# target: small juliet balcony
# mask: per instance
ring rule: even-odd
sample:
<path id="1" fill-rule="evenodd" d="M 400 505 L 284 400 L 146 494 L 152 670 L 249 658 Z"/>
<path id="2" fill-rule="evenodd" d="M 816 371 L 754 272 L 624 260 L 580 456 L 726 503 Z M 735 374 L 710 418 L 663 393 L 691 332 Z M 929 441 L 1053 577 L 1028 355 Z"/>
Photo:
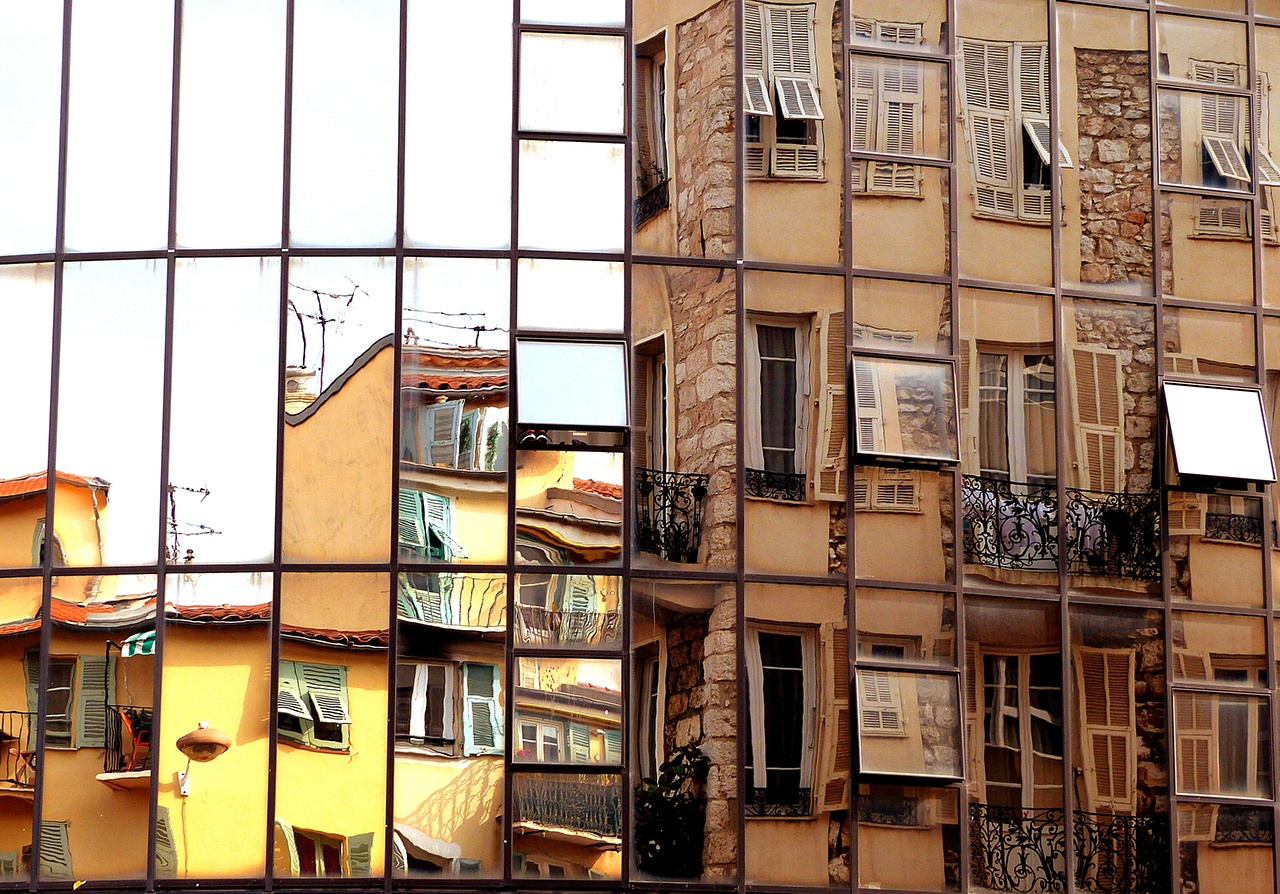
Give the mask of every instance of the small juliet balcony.
<path id="1" fill-rule="evenodd" d="M 549 839 L 582 844 L 617 846 L 621 844 L 621 785 L 617 777 L 553 774 L 521 774 L 513 780 L 513 831 L 517 834 L 538 834 Z"/>
<path id="2" fill-rule="evenodd" d="M 639 227 L 669 207 L 669 178 L 663 177 L 645 190 L 634 200 L 634 227 Z"/>
<path id="3" fill-rule="evenodd" d="M 33 793 L 36 776 L 35 740 L 35 726 L 37 715 L 31 712 L 5 711 L 0 713 L 0 791 L 10 795 L 15 792 L 29 796 Z"/>
<path id="4" fill-rule="evenodd" d="M 638 549 L 672 562 L 696 564 L 701 538 L 703 504 L 708 492 L 709 475 L 701 474 L 677 473 L 650 469 L 638 468 L 636 472 L 637 514 L 636 534 Z"/>
<path id="5" fill-rule="evenodd" d="M 152 766 L 151 741 L 153 711 L 151 707 L 107 705 L 103 772 L 96 778 L 113 789 L 124 790 L 149 789 Z"/>

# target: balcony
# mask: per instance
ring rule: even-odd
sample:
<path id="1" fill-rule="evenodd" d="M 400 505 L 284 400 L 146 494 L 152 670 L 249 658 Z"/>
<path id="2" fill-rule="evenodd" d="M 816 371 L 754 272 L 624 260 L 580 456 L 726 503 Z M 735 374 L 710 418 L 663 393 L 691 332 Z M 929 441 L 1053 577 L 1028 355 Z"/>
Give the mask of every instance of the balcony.
<path id="1" fill-rule="evenodd" d="M 548 609 L 544 607 L 516 604 L 517 642 L 523 645 L 549 646 L 574 645 L 600 645 L 614 642 L 619 635 L 621 616 L 617 611 L 597 612 Z"/>
<path id="2" fill-rule="evenodd" d="M 1240 514 L 1222 513 L 1205 513 L 1205 539 L 1238 543 L 1249 545 L 1261 545 L 1263 538 L 1262 532 L 1263 524 L 1261 517 Z"/>
<path id="3" fill-rule="evenodd" d="M 637 544 L 640 551 L 654 554 L 667 561 L 682 563 L 696 563 L 700 544 L 703 505 L 710 476 L 699 474 L 687 474 L 640 468 L 636 470 L 637 504 Z"/>
<path id="4" fill-rule="evenodd" d="M 0 791 L 17 790 L 30 793 L 34 787 L 36 774 L 34 743 L 34 730 L 37 714 L 29 712 L 0 712 Z"/>
<path id="5" fill-rule="evenodd" d="M 549 839 L 581 843 L 621 845 L 621 785 L 617 777 L 580 775 L 520 774 L 513 781 L 513 828 L 516 834 L 540 834 Z"/>
<path id="6" fill-rule="evenodd" d="M 669 178 L 663 178 L 642 193 L 634 202 L 634 227 L 639 227 L 669 207 Z"/>
<path id="7" fill-rule="evenodd" d="M 1055 487 L 1014 483 L 986 477 L 967 475 L 963 477 L 963 539 L 965 562 L 1000 569 L 1055 571 L 1057 567 L 1059 517 L 1065 515 L 1067 568 L 1070 573 L 1107 576 L 1142 581 L 1158 581 L 1160 572 L 1159 539 L 1160 498 L 1158 493 L 1117 494 L 1066 488 L 1066 513 L 1059 512 Z"/>
<path id="8" fill-rule="evenodd" d="M 1065 891 L 1065 823 L 1062 809 L 1033 810 L 978 804 L 970 804 L 970 857 L 974 889 L 1031 894 Z M 1118 816 L 1077 812 L 1071 827 L 1075 852 L 1074 891 L 1086 891 L 1098 894 L 1158 894 L 1168 890 L 1168 829 L 1166 816 Z"/>
<path id="9" fill-rule="evenodd" d="M 98 775 L 97 779 L 110 787 L 121 790 L 149 789 L 152 764 L 150 747 L 153 710 L 149 707 L 107 705 L 103 773 Z"/>
<path id="10" fill-rule="evenodd" d="M 747 496 L 791 502 L 803 502 L 806 498 L 806 476 L 802 473 L 787 473 L 748 468 L 745 471 L 745 492 Z"/>

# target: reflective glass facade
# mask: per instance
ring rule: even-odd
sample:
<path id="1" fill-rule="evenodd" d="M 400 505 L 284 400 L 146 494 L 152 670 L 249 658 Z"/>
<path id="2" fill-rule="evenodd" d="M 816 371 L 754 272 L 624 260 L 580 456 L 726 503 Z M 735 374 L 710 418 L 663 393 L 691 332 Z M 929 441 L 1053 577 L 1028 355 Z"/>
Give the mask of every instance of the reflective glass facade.
<path id="1" fill-rule="evenodd" d="M 1201 0 L 1181 5 L 1053 0 L 521 0 L 450 5 L 434 0 L 64 0 L 0 12 L 0 736 L 0 888 L 188 888 L 852 890 L 1234 894 L 1276 890 L 1277 444 L 1280 361 L 1279 105 L 1280 2 Z"/>

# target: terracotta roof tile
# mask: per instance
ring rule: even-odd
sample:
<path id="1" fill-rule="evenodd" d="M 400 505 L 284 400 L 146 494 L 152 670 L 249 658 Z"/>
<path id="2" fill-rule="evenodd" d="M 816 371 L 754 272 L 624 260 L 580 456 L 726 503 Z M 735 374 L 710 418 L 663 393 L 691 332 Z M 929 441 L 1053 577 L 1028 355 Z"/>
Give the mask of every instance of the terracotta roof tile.
<path id="1" fill-rule="evenodd" d="M 574 477 L 572 489 L 621 500 L 622 496 L 622 485 L 603 482 L 592 479 L 584 479 Z"/>
<path id="2" fill-rule="evenodd" d="M 451 376 L 440 374 L 413 372 L 405 372 L 402 377 L 402 385 L 429 390 L 449 391 L 505 388 L 508 384 L 507 374 L 488 375 Z"/>
<path id="3" fill-rule="evenodd" d="M 0 480 L 0 500 L 12 499 L 44 492 L 46 488 L 46 472 L 39 472 L 8 479 Z M 57 481 L 78 486 L 100 488 L 104 489 L 109 487 L 109 483 L 99 478 L 92 478 L 59 471 L 55 473 Z"/>

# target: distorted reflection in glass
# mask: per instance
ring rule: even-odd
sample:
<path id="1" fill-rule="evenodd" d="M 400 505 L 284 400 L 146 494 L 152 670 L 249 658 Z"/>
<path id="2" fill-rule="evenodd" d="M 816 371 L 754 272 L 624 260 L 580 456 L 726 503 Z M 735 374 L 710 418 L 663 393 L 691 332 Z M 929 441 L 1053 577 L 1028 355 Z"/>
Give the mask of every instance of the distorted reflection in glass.
<path id="1" fill-rule="evenodd" d="M 933 776 L 945 779 L 962 777 L 958 676 L 896 671 L 859 667 L 856 676 L 859 704 L 860 770 L 864 773 L 892 776 Z"/>
<path id="2" fill-rule="evenodd" d="M 740 772 L 745 773 L 746 798 L 745 861 L 747 877 L 753 882 L 820 886 L 848 884 L 848 863 L 837 844 L 850 807 L 850 722 L 847 595 L 846 586 L 809 586 L 748 583 L 745 594 L 746 627 L 742 634 L 746 675 L 739 680 L 738 697 L 746 700 L 746 762 Z M 809 855 L 806 859 L 778 860 L 778 847 Z"/>
<path id="3" fill-rule="evenodd" d="M 386 574 L 286 574 L 281 582 L 276 755 L 273 875 L 284 878 L 378 877 L 384 873 L 385 823 L 389 594 Z"/>
<path id="4" fill-rule="evenodd" d="M 526 140 L 521 142 L 519 158 L 519 209 L 518 230 L 520 247 L 530 249 L 621 252 L 623 245 L 625 174 L 622 144 L 558 142 Z M 566 184 L 573 184 L 573 214 L 565 213 Z"/>
<path id="5" fill-rule="evenodd" d="M 405 114 L 404 236 L 406 245 L 471 248 L 506 248 L 511 237 L 511 115 L 494 112 L 512 107 L 512 41 L 491 36 L 511 34 L 512 4 L 449 5 L 422 0 L 409 0 L 407 7 Z M 450 105 L 446 128 L 455 135 L 464 135 L 465 147 L 441 131 L 440 86 L 451 81 L 465 71 L 468 101 Z M 477 173 L 473 176 L 459 176 L 460 163 Z"/>
<path id="6" fill-rule="evenodd" d="M 161 0 L 142 0 L 123 9 L 111 3 L 80 2 L 71 20 L 70 67 L 66 185 L 66 248 L 70 250 L 133 250 L 162 248 L 167 243 L 174 28 L 174 6 Z"/>
<path id="7" fill-rule="evenodd" d="M 293 8 L 291 158 L 289 237 L 291 245 L 389 246 L 394 241 L 397 164 L 399 5 L 391 0 L 372 0 L 355 6 L 333 0 L 298 0 Z"/>
<path id="8" fill-rule="evenodd" d="M 1185 611 L 1174 613 L 1172 677 L 1175 682 L 1201 682 L 1212 681 L 1216 686 L 1265 687 L 1268 683 L 1265 658 L 1265 619 L 1242 616 Z"/>
<path id="9" fill-rule="evenodd" d="M 624 39 L 619 37 L 528 32 L 521 35 L 520 107 L 519 128 L 528 131 L 621 134 L 623 130 L 623 67 Z"/>
<path id="10" fill-rule="evenodd" d="M 633 780 L 633 871 L 647 878 L 730 880 L 736 876 L 737 830 L 730 818 L 737 813 L 737 696 L 734 586 L 724 583 L 653 580 L 632 581 L 632 682 L 628 715 L 634 752 L 629 756 Z"/>
<path id="11" fill-rule="evenodd" d="M 1258 160 L 1254 167 L 1259 171 L 1261 207 L 1260 216 L 1263 249 L 1260 269 L 1261 287 L 1260 303 L 1274 306 L 1280 302 L 1280 249 L 1280 231 L 1276 225 L 1277 201 L 1279 197 L 1276 187 L 1280 182 L 1268 182 L 1273 178 L 1261 176 L 1262 156 L 1264 152 L 1273 163 L 1280 144 L 1275 135 L 1280 127 L 1280 105 L 1273 106 L 1271 95 L 1272 78 L 1280 78 L 1280 28 L 1258 27 L 1254 31 L 1256 52 L 1255 77 L 1257 110 L 1254 137 Z M 1258 12 L 1262 14 L 1265 6 L 1275 6 L 1274 0 L 1258 3 Z"/>
<path id="12" fill-rule="evenodd" d="M 502 562 L 506 556 L 507 447 L 509 439 L 509 267 L 506 261 L 447 259 L 406 260 L 400 389 L 401 409 L 398 542 L 401 559 L 443 562 Z M 458 296 L 465 294 L 468 302 L 459 311 Z"/>
<path id="13" fill-rule="evenodd" d="M 1274 890 L 1274 816 L 1271 808 L 1256 808 L 1207 802 L 1182 803 L 1177 808 L 1176 827 L 1181 875 L 1179 882 L 1184 890 L 1193 888 L 1206 894 L 1264 894 Z"/>
<path id="14" fill-rule="evenodd" d="M 514 725 L 511 757 L 515 762 L 619 765 L 623 763 L 622 742 L 622 662 L 617 660 L 521 656 L 516 661 Z"/>
<path id="15" fill-rule="evenodd" d="M 1178 185 L 1209 187 L 1246 192 L 1252 189 L 1253 180 L 1248 159 L 1253 153 L 1248 123 L 1251 112 L 1251 100 L 1244 96 L 1164 88 L 1159 92 L 1159 148 L 1163 162 L 1160 167 L 1161 182 Z M 1245 66 L 1232 63 L 1209 63 L 1210 70 L 1205 76 L 1206 85 L 1242 87 L 1246 84 Z"/>
<path id="16" fill-rule="evenodd" d="M 519 645 L 579 648 L 621 648 L 621 579 L 615 576 L 522 572 L 516 576 L 515 643 Z"/>
<path id="17" fill-rule="evenodd" d="M 955 891 L 960 885 L 960 848 L 959 791 L 953 788 L 935 789 L 862 784 L 859 788 L 858 827 L 858 883 L 861 887 L 925 891 Z"/>
<path id="18" fill-rule="evenodd" d="M 389 551 L 391 511 L 390 492 L 394 399 L 394 263 L 387 258 L 292 258 L 288 267 L 286 322 L 283 529 L 283 558 L 318 561 L 385 561 Z"/>
<path id="19" fill-rule="evenodd" d="M 41 578 L 0 579 L 0 624 L 14 634 L 5 638 L 4 672 L 0 674 L 0 758 L 0 809 L 0 879 L 6 882 L 25 881 L 30 874 L 34 792 L 36 783 L 36 709 L 30 696 L 26 670 L 20 663 L 31 649 L 39 655 L 39 623 L 37 619 L 41 596 Z"/>
<path id="20" fill-rule="evenodd" d="M 396 660 L 393 873 L 397 876 L 501 876 L 504 759 L 506 591 L 504 576 L 413 572 L 401 574 L 397 598 L 399 634 Z"/>
<path id="21" fill-rule="evenodd" d="M 278 347 L 280 264 L 272 259 L 203 259 L 178 261 L 175 290 L 172 389 L 166 554 L 169 562 L 270 561 L 274 540 L 275 449 L 278 406 Z"/>
<path id="22" fill-rule="evenodd" d="M 1252 245 L 1252 204 L 1227 198 L 1167 193 L 1161 195 L 1163 216 L 1170 231 L 1162 275 L 1164 297 L 1239 304 L 1252 304 L 1254 300 L 1253 252 Z"/>
<path id="23" fill-rule="evenodd" d="M 1262 500 L 1238 495 L 1197 493 L 1171 490 L 1166 494 L 1172 595 L 1174 599 L 1200 603 L 1264 607 L 1262 546 L 1263 538 Z"/>
<path id="24" fill-rule="evenodd" d="M 285 0 L 216 2 L 198 0 L 182 6 L 182 47 L 178 133 L 177 244 L 184 247 L 279 246 L 280 230 L 285 72 Z M 238 46 L 239 59 L 236 66 L 227 66 L 223 53 L 228 45 Z"/>
<path id="25" fill-rule="evenodd" d="M 622 776 L 609 774 L 555 774 L 526 772 L 515 775 L 512 781 L 512 832 L 511 874 L 516 878 L 562 879 L 619 879 L 621 875 L 622 845 Z"/>
<path id="26" fill-rule="evenodd" d="M 1181 794 L 1267 798 L 1271 797 L 1270 703 L 1267 697 L 1196 691 L 1175 691 L 1173 695 L 1173 716 L 1177 747 L 1177 790 Z M 1244 666 L 1232 669 L 1255 687 L 1265 686 L 1265 668 Z M 1209 668 L 1214 675 L 1229 669 L 1220 667 Z"/>
<path id="27" fill-rule="evenodd" d="M 894 280 L 859 278 L 854 280 L 855 319 L 850 341 L 856 347 L 874 350 L 878 348 L 932 354 L 951 354 L 952 310 L 949 291 L 945 286 Z"/>
<path id="28" fill-rule="evenodd" d="M 622 475 L 622 454 L 608 452 L 524 449 L 518 452 L 516 460 L 516 540 L 517 562 L 533 564 L 618 563 L 621 552 Z"/>
<path id="29" fill-rule="evenodd" d="M 942 583 L 955 579 L 955 546 L 949 525 L 943 520 L 954 515 L 954 472 L 856 465 L 852 473 L 855 519 L 855 565 L 857 578 Z M 848 569 L 848 555 L 844 539 L 847 529 L 843 506 L 833 506 L 830 555 L 831 574 L 842 574 Z M 904 541 L 916 544 L 914 562 L 901 561 L 901 545 Z"/>
<path id="30" fill-rule="evenodd" d="M 944 208 L 949 196 L 950 172 L 944 168 L 911 165 L 915 175 L 915 185 L 911 194 L 913 201 L 902 201 L 899 193 L 883 194 L 870 189 L 855 193 L 852 208 L 852 259 L 855 266 L 869 269 L 930 274 L 945 274 L 949 272 L 950 254 L 947 243 L 949 231 Z M 880 238 L 886 233 L 911 233 L 910 240 L 897 240 Z"/>
<path id="31" fill-rule="evenodd" d="M 161 261 L 108 261 L 67 264 L 64 274 L 56 467 L 60 484 L 55 493 L 55 532 L 61 557 L 55 553 L 54 564 L 89 565 L 152 562 L 156 559 L 159 498 L 159 471 L 164 349 L 165 262 Z"/>
<path id="32" fill-rule="evenodd" d="M 9 212 L 0 223 L 0 254 L 17 254 L 50 251 L 54 248 L 61 70 L 62 8 L 56 4 L 24 4 L 6 12 L 5 28 L 0 37 L 0 100 L 0 131 L 6 135 L 0 139 L 0 194 L 5 195 Z"/>
<path id="33" fill-rule="evenodd" d="M 5 388 L 0 394 L 0 416 L 11 421 L 0 443 L 0 481 L 7 498 L 0 500 L 0 567 L 22 567 L 39 565 L 44 515 L 45 469 L 48 459 L 47 451 L 50 375 L 48 361 L 52 348 L 53 270 L 49 265 L 19 266 L 0 268 L 0 310 L 7 322 L 0 330 L 0 379 L 11 383 L 24 382 L 22 387 Z"/>
<path id="34" fill-rule="evenodd" d="M 955 667 L 956 616 L 954 597 L 948 594 L 900 590 L 886 590 L 861 587 L 857 591 L 857 657 L 889 662 L 928 663 Z"/>
<path id="35" fill-rule="evenodd" d="M 169 574 L 166 579 L 161 709 L 154 763 L 159 773 L 155 874 L 161 878 L 261 878 L 265 872 L 266 806 L 268 783 L 272 581 L 268 574 L 255 572 L 231 574 Z M 208 731 L 195 737 L 229 746 L 211 761 L 191 763 L 176 743 L 207 724 Z M 146 632 L 122 646 L 131 653 L 146 649 Z M 135 723 L 129 710 L 120 708 L 121 722 Z M 224 830 L 235 827 L 238 834 L 229 837 Z M 120 662 L 123 666 L 136 659 L 126 656 Z M 185 772 L 186 790 L 178 776 Z"/>
<path id="36" fill-rule="evenodd" d="M 153 773 L 154 617 L 157 578 L 147 575 L 124 577 L 62 576 L 52 593 L 52 612 L 61 620 L 51 637 L 47 676 L 42 690 L 38 634 L 23 649 L 20 639 L 12 640 L 14 666 L 21 660 L 27 682 L 27 712 L 36 714 L 40 694 L 45 702 L 45 750 L 37 766 L 42 778 L 42 815 L 39 877 L 43 880 L 138 879 L 146 876 L 149 832 L 149 795 Z"/>
<path id="37" fill-rule="evenodd" d="M 853 361 L 856 419 L 852 422 L 859 454 L 959 462 L 956 393 L 955 367 L 946 361 L 918 361 L 861 355 Z"/>
<path id="38" fill-rule="evenodd" d="M 664 562 L 732 567 L 736 556 L 736 476 L 737 460 L 736 335 L 733 320 L 736 275 L 731 270 L 631 265 L 631 387 L 632 461 L 635 474 L 636 548 L 632 563 L 649 566 Z"/>
<path id="39" fill-rule="evenodd" d="M 1244 382 L 1251 384 L 1255 381 L 1256 358 L 1252 316 L 1244 313 L 1230 313 L 1174 307 L 1166 308 L 1163 316 L 1164 338 L 1164 373 L 1181 377 L 1194 377 L 1210 380 Z"/>
<path id="40" fill-rule="evenodd" d="M 1160 55 L 1161 79 L 1236 86 L 1248 83 L 1243 77 L 1226 78 L 1221 71 L 1211 78 L 1205 70 L 1206 65 L 1233 66 L 1233 72 L 1242 75 L 1247 63 L 1245 24 L 1191 16 L 1166 14 L 1156 16 L 1157 51 Z M 1232 0 L 1214 2 L 1216 10 L 1231 5 Z M 1215 60 L 1212 64 L 1205 60 Z"/>

